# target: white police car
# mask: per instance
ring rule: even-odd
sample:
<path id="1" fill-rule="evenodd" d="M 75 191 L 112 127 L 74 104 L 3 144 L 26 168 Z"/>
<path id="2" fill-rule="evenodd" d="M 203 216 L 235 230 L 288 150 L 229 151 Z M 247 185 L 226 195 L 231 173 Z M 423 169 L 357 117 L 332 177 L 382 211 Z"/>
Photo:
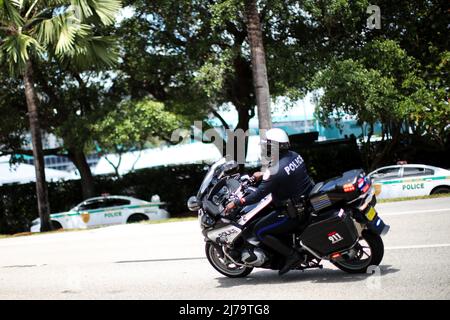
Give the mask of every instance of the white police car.
<path id="1" fill-rule="evenodd" d="M 383 167 L 371 172 L 368 176 L 373 179 L 373 183 L 376 191 L 377 198 L 381 199 L 386 198 L 411 197 L 442 193 L 450 193 L 450 170 L 440 168 L 426 165 L 416 164 L 406 164 L 402 165 L 395 165 Z"/>
<path id="2" fill-rule="evenodd" d="M 54 229 L 75 229 L 119 224 L 130 223 L 148 220 L 158 220 L 170 218 L 168 212 L 160 207 L 165 204 L 158 201 L 149 202 L 131 197 L 121 196 L 113 196 L 109 195 L 107 196 L 97 197 L 88 199 L 79 204 L 67 212 L 51 214 L 50 217 Z M 40 219 L 36 218 L 32 223 L 30 230 L 32 232 L 40 232 Z"/>

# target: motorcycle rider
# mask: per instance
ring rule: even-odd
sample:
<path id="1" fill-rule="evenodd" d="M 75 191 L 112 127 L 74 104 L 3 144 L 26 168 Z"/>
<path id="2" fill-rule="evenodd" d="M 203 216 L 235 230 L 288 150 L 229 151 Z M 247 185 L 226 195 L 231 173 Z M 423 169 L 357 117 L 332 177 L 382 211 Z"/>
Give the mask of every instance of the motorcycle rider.
<path id="1" fill-rule="evenodd" d="M 272 200 L 276 208 L 273 212 L 262 218 L 255 226 L 254 232 L 257 238 L 265 244 L 281 254 L 285 257 L 285 263 L 279 272 L 279 276 L 286 273 L 302 258 L 298 252 L 285 244 L 273 235 L 285 234 L 297 227 L 300 223 L 298 219 L 290 217 L 286 214 L 286 207 L 281 205 L 287 200 L 298 197 L 309 193 L 312 189 L 314 185 L 307 172 L 306 166 L 301 156 L 290 149 L 289 137 L 284 130 L 278 128 L 274 128 L 266 131 L 266 140 L 262 141 L 263 146 L 266 150 L 267 156 L 271 158 L 269 166 L 263 174 L 258 172 L 253 175 L 256 180 L 262 180 L 256 191 L 245 197 L 241 198 L 229 203 L 226 207 L 226 213 L 237 207 L 253 204 L 258 202 L 270 193 L 272 194 Z"/>

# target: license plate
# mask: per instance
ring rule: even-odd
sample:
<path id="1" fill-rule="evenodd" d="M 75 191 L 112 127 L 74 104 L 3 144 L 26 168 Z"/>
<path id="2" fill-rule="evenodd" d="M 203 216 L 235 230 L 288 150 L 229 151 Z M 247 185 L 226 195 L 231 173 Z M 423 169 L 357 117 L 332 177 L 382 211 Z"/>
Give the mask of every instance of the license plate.
<path id="1" fill-rule="evenodd" d="M 372 221 L 375 217 L 377 213 L 375 209 L 372 207 L 371 207 L 366 214 L 367 219 L 370 221 Z"/>

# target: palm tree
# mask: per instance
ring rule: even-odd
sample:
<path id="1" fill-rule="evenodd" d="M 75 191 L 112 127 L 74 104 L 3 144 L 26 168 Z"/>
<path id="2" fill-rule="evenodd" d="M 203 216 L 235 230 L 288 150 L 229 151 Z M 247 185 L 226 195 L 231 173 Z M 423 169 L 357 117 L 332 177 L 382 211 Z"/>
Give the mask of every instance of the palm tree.
<path id="1" fill-rule="evenodd" d="M 262 34 L 262 27 L 260 21 L 260 17 L 258 12 L 256 0 L 244 0 L 247 32 L 251 53 L 251 60 L 253 80 L 254 87 L 257 106 L 257 110 L 259 125 L 261 139 L 265 139 L 265 132 L 272 127 L 271 113 L 270 108 L 270 93 L 267 74 L 266 60 Z M 261 160 L 262 168 L 267 168 L 269 161 L 264 153 L 264 151 L 261 147 Z"/>
<path id="2" fill-rule="evenodd" d="M 99 36 L 95 34 L 99 26 L 105 26 L 114 23 L 116 15 L 122 6 L 120 0 L 0 0 L 0 62 L 2 66 L 8 66 L 11 76 L 22 77 L 28 111 L 36 176 L 36 189 L 39 215 L 41 222 L 41 231 L 51 230 L 49 201 L 45 180 L 44 162 L 39 119 L 38 99 L 33 79 L 33 62 L 40 58 L 47 62 L 51 59 L 56 59 L 63 65 L 81 70 L 93 65 L 111 65 L 116 61 L 117 53 L 114 49 L 114 41 L 111 37 Z"/>
<path id="3" fill-rule="evenodd" d="M 250 44 L 253 79 L 258 110 L 259 128 L 262 129 L 270 129 L 272 125 L 270 107 L 270 94 L 267 73 L 265 54 L 260 20 L 256 0 L 244 0 L 245 8 L 246 23 L 249 43 Z"/>

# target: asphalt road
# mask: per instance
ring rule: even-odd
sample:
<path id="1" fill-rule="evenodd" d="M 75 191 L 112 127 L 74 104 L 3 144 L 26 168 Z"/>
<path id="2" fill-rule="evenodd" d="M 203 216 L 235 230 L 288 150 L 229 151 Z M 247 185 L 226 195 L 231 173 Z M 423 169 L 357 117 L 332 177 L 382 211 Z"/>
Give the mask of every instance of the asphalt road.
<path id="1" fill-rule="evenodd" d="M 82 231 L 0 239 L 0 299 L 238 299 L 450 299 L 450 198 L 435 199 L 379 204 L 377 209 L 387 224 L 391 225 L 390 233 L 384 239 L 386 252 L 380 268 L 372 275 L 348 275 L 326 262 L 322 270 L 293 271 L 280 278 L 276 271 L 256 269 L 246 279 L 229 279 L 216 272 L 209 264 L 204 255 L 204 244 L 197 221 L 179 222 L 149 225 L 145 224 L 125 225 Z"/>

